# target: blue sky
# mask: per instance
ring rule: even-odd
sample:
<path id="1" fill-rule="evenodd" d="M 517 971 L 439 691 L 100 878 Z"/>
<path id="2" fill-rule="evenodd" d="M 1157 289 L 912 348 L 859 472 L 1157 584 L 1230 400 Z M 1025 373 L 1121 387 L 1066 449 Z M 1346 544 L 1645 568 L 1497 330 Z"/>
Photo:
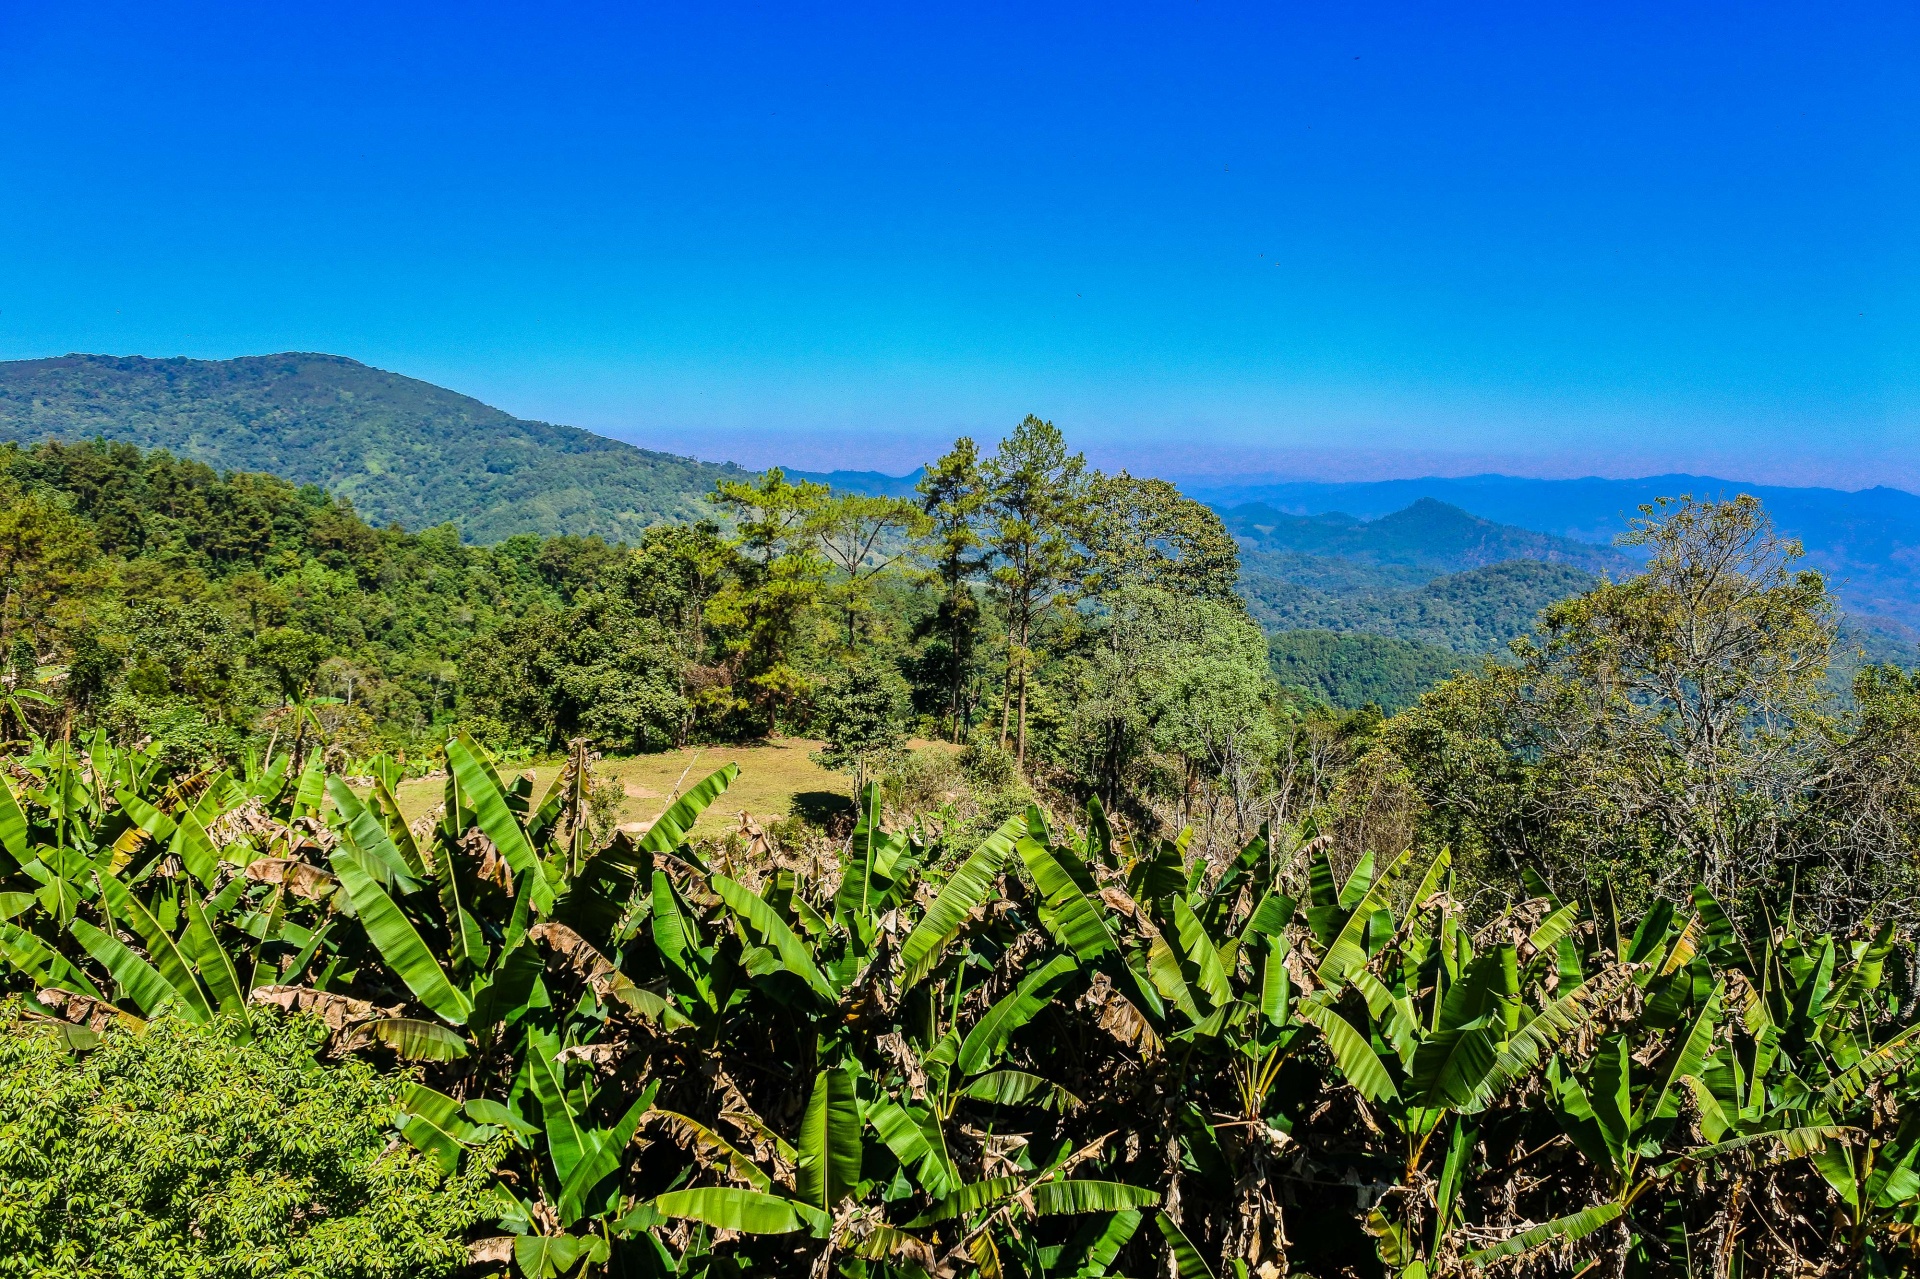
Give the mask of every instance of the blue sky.
<path id="1" fill-rule="evenodd" d="M 904 470 L 960 430 L 990 438 L 1028 411 L 1053 417 L 1097 460 L 1170 474 L 1264 473 L 1337 478 L 1476 472 L 1630 475 L 1689 468 L 1758 481 L 1920 486 L 1920 15 L 1912 5 L 1353 4 L 564 6 L 34 4 L 0 0 L 0 359 L 84 351 L 216 357 L 291 349 L 328 350 L 454 387 L 518 412 L 709 457 Z"/>

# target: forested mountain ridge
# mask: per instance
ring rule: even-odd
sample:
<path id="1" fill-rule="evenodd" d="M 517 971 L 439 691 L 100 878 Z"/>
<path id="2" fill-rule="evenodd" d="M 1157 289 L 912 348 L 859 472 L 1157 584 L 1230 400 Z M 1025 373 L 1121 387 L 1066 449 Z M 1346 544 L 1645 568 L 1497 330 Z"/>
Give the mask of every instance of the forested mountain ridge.
<path id="1" fill-rule="evenodd" d="M 370 523 L 419 529 L 451 521 L 469 543 L 490 543 L 519 533 L 593 535 L 633 542 L 650 525 L 711 515 L 706 496 L 721 478 L 744 478 L 742 469 L 642 449 L 576 428 L 520 419 L 465 395 L 330 354 L 289 353 L 218 361 L 75 354 L 49 359 L 0 362 L 0 441 L 85 440 L 98 437 L 166 451 L 224 470 L 272 473 L 347 498 Z"/>
<path id="2" fill-rule="evenodd" d="M 1241 542 L 1244 551 L 1306 555 L 1352 561 L 1403 571 L 1402 583 L 1409 585 L 1436 575 L 1523 559 L 1574 566 L 1592 574 L 1630 571 L 1633 561 L 1611 548 L 1497 523 L 1431 498 L 1421 498 L 1401 510 L 1367 521 L 1337 512 L 1305 516 L 1289 514 L 1258 503 L 1221 510 L 1222 520 Z"/>
<path id="3" fill-rule="evenodd" d="M 1242 595 L 1252 616 L 1272 631 L 1304 629 L 1370 633 L 1447 649 L 1462 655 L 1498 651 L 1510 640 L 1530 633 L 1539 612 L 1554 602 L 1589 589 L 1598 581 L 1593 575 L 1567 565 L 1517 560 L 1439 577 L 1413 589 L 1336 592 L 1274 577 L 1242 574 Z"/>
<path id="4" fill-rule="evenodd" d="M 1297 516 L 1337 510 L 1367 521 L 1388 515 L 1422 499 L 1435 499 L 1500 523 L 1598 545 L 1611 542 L 1647 502 L 1689 494 L 1701 500 L 1725 500 L 1746 492 L 1762 501 L 1781 533 L 1803 541 L 1807 565 L 1821 570 L 1851 612 L 1920 626 L 1920 511 L 1920 496 L 1884 485 L 1852 492 L 1830 488 L 1758 484 L 1710 476 L 1675 474 L 1634 478 L 1540 479 L 1492 474 L 1362 482 L 1225 483 L 1198 479 L 1182 482 L 1183 491 L 1223 512 L 1254 504 Z"/>

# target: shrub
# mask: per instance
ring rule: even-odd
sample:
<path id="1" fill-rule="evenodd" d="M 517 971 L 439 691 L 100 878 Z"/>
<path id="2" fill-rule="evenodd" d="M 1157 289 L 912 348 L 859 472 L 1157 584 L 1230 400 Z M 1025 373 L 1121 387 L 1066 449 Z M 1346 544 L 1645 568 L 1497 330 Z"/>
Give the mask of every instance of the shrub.
<path id="1" fill-rule="evenodd" d="M 110 1028 L 98 1048 L 75 1057 L 11 1003 L 0 1008 L 0 1276 L 220 1279 L 268 1275 L 290 1279 L 366 1279 L 450 1274 L 467 1260 L 462 1234 L 487 1206 L 482 1177 L 446 1178 L 434 1163 L 390 1137 L 406 1079 L 381 1076 L 365 1061 L 320 1064 L 314 1057 L 317 1023 L 255 1014 L 253 1040 L 239 1042 L 232 1022 L 196 1027 L 162 1017 L 139 1032 Z"/>

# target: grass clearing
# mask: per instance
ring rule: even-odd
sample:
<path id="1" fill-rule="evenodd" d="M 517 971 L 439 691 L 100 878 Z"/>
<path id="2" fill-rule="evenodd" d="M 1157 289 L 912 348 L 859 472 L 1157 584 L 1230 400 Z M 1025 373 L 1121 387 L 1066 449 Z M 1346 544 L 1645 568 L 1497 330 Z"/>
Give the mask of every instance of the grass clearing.
<path id="1" fill-rule="evenodd" d="M 693 830 L 700 835 L 717 835 L 736 828 L 743 810 L 762 823 L 798 813 L 818 822 L 851 805 L 852 776 L 819 767 L 808 756 L 824 744 L 811 738 L 781 737 L 743 745 L 715 745 L 599 761 L 595 770 L 621 783 L 626 796 L 620 818 L 622 822 L 649 820 L 661 813 L 673 796 L 729 762 L 738 764 L 741 773 L 726 794 L 703 814 Z M 442 800 L 445 780 L 431 777 L 401 783 L 397 798 L 407 819 L 412 822 Z M 534 766 L 536 794 L 542 793 L 564 765 L 560 759 Z M 954 749 L 942 743 L 915 742 L 913 748 Z"/>

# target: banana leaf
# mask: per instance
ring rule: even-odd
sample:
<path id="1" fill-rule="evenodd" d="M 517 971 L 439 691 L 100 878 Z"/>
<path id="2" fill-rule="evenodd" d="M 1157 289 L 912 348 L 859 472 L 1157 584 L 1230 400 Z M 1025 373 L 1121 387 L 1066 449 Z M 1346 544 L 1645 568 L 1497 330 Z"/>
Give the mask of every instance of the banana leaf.
<path id="1" fill-rule="evenodd" d="M 246 1022 L 246 995 L 233 962 L 217 939 L 196 894 L 189 887 L 181 892 L 187 924 L 180 942 L 191 958 L 209 994 L 221 1011 L 236 1015 Z"/>
<path id="2" fill-rule="evenodd" d="M 646 1118 L 667 1128 L 678 1142 L 704 1164 L 724 1163 L 730 1175 L 748 1184 L 749 1188 L 766 1193 L 772 1193 L 774 1183 L 771 1176 L 724 1138 L 697 1120 L 680 1113 L 655 1108 Z"/>
<path id="3" fill-rule="evenodd" d="M 1659 1089 L 1652 1097 L 1650 1106 L 1643 1102 L 1644 1110 L 1636 1126 L 1645 1128 L 1649 1139 L 1663 1140 L 1678 1118 L 1685 1089 L 1682 1078 L 1697 1074 L 1711 1049 L 1719 1019 L 1724 987 L 1717 982 L 1708 1001 L 1673 1054 Z"/>
<path id="4" fill-rule="evenodd" d="M 1535 1226 L 1490 1247 L 1467 1254 L 1468 1263 L 1481 1268 L 1505 1258 L 1519 1256 L 1549 1244 L 1560 1245 L 1571 1243 L 1591 1234 L 1619 1217 L 1623 1210 L 1619 1203 L 1609 1202 Z"/>
<path id="5" fill-rule="evenodd" d="M 1393 884 L 1410 863 L 1412 852 L 1410 848 L 1397 857 L 1359 896 L 1346 920 L 1329 945 L 1317 973 L 1323 984 L 1336 988 L 1345 984 L 1354 970 L 1365 965 L 1369 957 L 1365 944 L 1366 932 L 1375 910 L 1383 908 Z M 1343 889 L 1341 903 L 1344 909 L 1349 893 Z M 1348 888 L 1360 877 L 1357 868 Z"/>
<path id="6" fill-rule="evenodd" d="M 151 1017 L 161 1009 L 178 1001 L 178 993 L 149 963 L 117 939 L 84 920 L 76 919 L 69 924 L 69 930 L 93 959 L 105 967 L 124 996 L 133 1000 L 145 1016 Z M 192 1012 L 187 1012 L 188 1020 L 193 1020 Z"/>
<path id="7" fill-rule="evenodd" d="M 738 774 L 738 764 L 728 763 L 704 779 L 664 811 L 640 838 L 639 846 L 642 851 L 658 853 L 670 852 L 684 844 L 688 833 L 701 815 L 731 784 Z"/>
<path id="8" fill-rule="evenodd" d="M 446 747 L 449 770 L 474 813 L 476 823 L 499 851 L 514 874 L 516 888 L 530 887 L 530 902 L 537 913 L 547 914 L 553 907 L 553 888 L 547 883 L 543 867 L 491 766 L 486 763 L 479 747 L 462 731 L 449 740 Z"/>
<path id="9" fill-rule="evenodd" d="M 1213 1272 L 1197 1249 L 1168 1214 L 1163 1211 L 1155 1214 L 1155 1223 L 1167 1244 L 1174 1263 L 1174 1269 L 1177 1279 L 1214 1279 Z"/>
<path id="10" fill-rule="evenodd" d="M 328 778 L 327 789 L 347 835 L 361 852 L 366 866 L 387 889 L 398 887 L 402 893 L 416 892 L 424 879 L 424 869 L 410 866 L 384 825 L 339 776 Z"/>
<path id="11" fill-rule="evenodd" d="M 782 968 L 802 981 L 825 1001 L 831 1003 L 836 1000 L 836 994 L 814 962 L 811 953 L 765 900 L 723 875 L 715 874 L 709 878 L 712 888 L 735 914 L 757 931 L 778 954 Z"/>
<path id="12" fill-rule="evenodd" d="M 1463 1111 L 1476 1111 L 1484 1106 L 1483 1089 L 1498 1063 L 1498 1046 L 1491 1030 L 1481 1025 L 1463 1029 L 1443 1029 L 1432 1034 L 1420 1044 L 1413 1057 L 1409 1088 L 1422 1106 Z"/>
<path id="13" fill-rule="evenodd" d="M 588 1149 L 588 1136 L 567 1094 L 563 1069 L 554 1061 L 561 1047 L 556 1035 L 532 1028 L 526 1036 L 526 1068 L 534 1095 L 541 1107 L 550 1160 L 560 1184 L 566 1184 Z"/>
<path id="14" fill-rule="evenodd" d="M 179 817 L 170 844 L 170 850 L 179 857 L 187 869 L 202 885 L 211 888 L 218 879 L 220 858 L 204 826 L 196 814 L 188 811 Z"/>
<path id="15" fill-rule="evenodd" d="M 331 866 L 347 892 L 364 929 L 390 968 L 429 1009 L 454 1026 L 464 1025 L 473 1010 L 466 996 L 451 982 L 416 929 L 349 848 L 338 844 L 331 853 Z"/>
<path id="16" fill-rule="evenodd" d="M 1217 1008 L 1232 999 L 1232 990 L 1220 955 L 1202 923 L 1183 897 L 1176 897 L 1173 902 L 1173 912 L 1176 928 L 1184 951 L 1197 970 L 1197 984 Z"/>
<path id="17" fill-rule="evenodd" d="M 46 946 L 37 936 L 9 923 L 0 923 L 0 956 L 37 986 L 54 986 L 105 1001 L 102 993 L 85 974 L 62 955 Z"/>
<path id="18" fill-rule="evenodd" d="M 608 1260 L 609 1250 L 605 1240 L 598 1236 L 534 1235 L 515 1236 L 513 1248 L 514 1261 L 524 1279 L 560 1279 L 571 1272 L 583 1259 L 592 1264 Z"/>
<path id="19" fill-rule="evenodd" d="M 1320 1030 L 1337 1065 L 1348 1083 L 1368 1101 L 1377 1102 L 1397 1098 L 1399 1094 L 1387 1070 L 1366 1040 L 1347 1021 L 1318 999 L 1302 999 L 1295 1008 L 1302 1020 Z"/>
<path id="20" fill-rule="evenodd" d="M 1099 1212 L 1113 1212 L 1158 1206 L 1162 1197 L 1157 1191 L 1118 1182 L 1089 1180 L 1056 1180 L 1042 1182 L 1030 1188 L 1029 1195 L 1035 1216 L 1062 1215 Z"/>
<path id="21" fill-rule="evenodd" d="M 399 1129 L 409 1142 L 436 1161 L 449 1177 L 457 1172 L 464 1138 L 473 1131 L 473 1126 L 462 1117 L 459 1102 L 422 1084 L 408 1084 L 402 1096 Z"/>
<path id="22" fill-rule="evenodd" d="M 1080 1100 L 1061 1086 L 1034 1074 L 1015 1070 L 999 1070 L 971 1079 L 960 1091 L 960 1095 L 973 1099 L 1001 1105 L 1033 1105 L 1063 1113 L 1080 1105 Z"/>
<path id="23" fill-rule="evenodd" d="M 588 1198 L 604 1179 L 618 1171 L 625 1152 L 642 1120 L 651 1108 L 660 1087 L 660 1080 L 655 1080 L 648 1085 L 610 1129 L 593 1131 L 587 1135 L 584 1152 L 562 1185 L 559 1203 L 562 1225 L 571 1225 L 585 1213 Z"/>
<path id="24" fill-rule="evenodd" d="M 416 1061 L 447 1061 L 467 1057 L 469 1050 L 464 1038 L 456 1032 L 438 1023 L 408 1018 L 383 1018 L 362 1024 L 359 1031 L 393 1049 L 401 1059 Z"/>
<path id="25" fill-rule="evenodd" d="M 1057 954 L 1025 977 L 1015 991 L 993 1004 L 968 1033 L 959 1050 L 957 1064 L 964 1076 L 977 1074 L 999 1055 L 1015 1032 L 1030 1021 L 1050 1002 L 1056 987 L 1078 970 L 1079 965 L 1072 955 Z"/>
<path id="26" fill-rule="evenodd" d="M 1022 1181 L 1014 1177 L 998 1177 L 981 1182 L 965 1184 L 931 1204 L 924 1213 L 904 1224 L 910 1229 L 936 1224 L 968 1215 L 1009 1196 L 1019 1189 Z"/>
<path id="27" fill-rule="evenodd" d="M 1029 836 L 1018 841 L 1016 848 L 1045 902 L 1043 919 L 1056 939 L 1087 963 L 1116 948 L 1104 921 L 1104 912 L 1079 882 L 1077 861 L 1069 849 L 1051 847 Z"/>
<path id="28" fill-rule="evenodd" d="M 802 1203 L 761 1192 L 728 1187 L 703 1187 L 664 1193 L 653 1200 L 654 1207 L 664 1217 L 697 1221 L 719 1229 L 733 1230 L 744 1234 L 777 1235 L 809 1230 L 820 1237 L 826 1234 L 831 1222 L 824 1214 Z"/>
<path id="29" fill-rule="evenodd" d="M 803 1117 L 799 1136 L 796 1187 L 799 1198 L 815 1208 L 831 1214 L 859 1183 L 862 1151 L 860 1113 L 853 1076 L 846 1069 L 826 1069 L 818 1073 Z"/>
<path id="30" fill-rule="evenodd" d="M 191 1020 L 202 1022 L 212 1020 L 213 1008 L 187 956 L 150 912 L 118 879 L 111 876 L 99 876 L 97 883 L 112 915 L 126 923 L 145 945 L 148 959 L 180 996 L 182 1012 Z"/>
<path id="31" fill-rule="evenodd" d="M 325 795 L 324 786 L 325 775 L 324 754 L 322 749 L 314 748 L 308 750 L 298 777 L 292 803 L 292 817 L 319 816 L 323 808 Z"/>
<path id="32" fill-rule="evenodd" d="M 1010 818 L 971 852 L 959 868 L 952 873 L 902 946 L 900 988 L 903 992 L 917 984 L 930 972 L 974 909 L 984 905 L 1024 829 L 1024 818 L 1017 816 Z"/>
<path id="33" fill-rule="evenodd" d="M 1864 1056 L 1851 1067 L 1832 1079 L 1817 1095 L 1822 1105 L 1830 1111 L 1841 1111 L 1858 1101 L 1874 1081 L 1903 1068 L 1920 1058 L 1920 1023 L 1916 1023 Z"/>
<path id="34" fill-rule="evenodd" d="M 0 775 L 0 848 L 17 863 L 24 863 L 30 859 L 28 848 L 29 828 L 27 820 L 10 781 Z"/>

